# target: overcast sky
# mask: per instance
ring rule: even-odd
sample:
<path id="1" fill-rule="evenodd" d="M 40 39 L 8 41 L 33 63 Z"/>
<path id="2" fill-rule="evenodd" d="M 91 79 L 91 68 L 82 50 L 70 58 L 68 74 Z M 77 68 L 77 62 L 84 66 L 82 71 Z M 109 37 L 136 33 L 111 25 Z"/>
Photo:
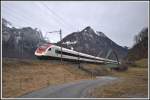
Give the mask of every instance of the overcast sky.
<path id="1" fill-rule="evenodd" d="M 134 41 L 133 42 L 134 37 L 142 28 L 147 27 L 148 27 L 148 2 L 131 2 L 105 1 L 107 2 L 101 1 L 43 1 L 45 2 L 39 1 L 3 1 L 2 4 L 2 17 L 11 22 L 13 26 L 17 27 L 30 26 L 34 28 L 36 27 L 40 29 L 42 32 L 44 36 L 46 32 L 62 29 L 63 37 L 73 32 L 82 30 L 83 29 L 87 26 L 91 26 L 94 30 L 98 31 L 102 31 L 107 36 L 111 39 L 118 44 L 122 46 L 126 46 L 130 47 L 133 45 Z M 59 34 L 55 33 L 48 35 L 49 38 L 51 42 L 55 42 L 59 41 Z"/>

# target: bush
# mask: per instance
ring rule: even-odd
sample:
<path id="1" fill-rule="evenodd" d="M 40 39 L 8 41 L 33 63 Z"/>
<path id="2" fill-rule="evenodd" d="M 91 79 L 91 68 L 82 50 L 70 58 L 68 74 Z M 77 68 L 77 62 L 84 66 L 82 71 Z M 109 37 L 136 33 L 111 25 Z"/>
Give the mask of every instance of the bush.
<path id="1" fill-rule="evenodd" d="M 117 66 L 119 67 L 113 68 L 113 70 L 120 71 L 124 71 L 128 70 L 128 68 L 127 64 L 123 64 L 119 65 Z"/>

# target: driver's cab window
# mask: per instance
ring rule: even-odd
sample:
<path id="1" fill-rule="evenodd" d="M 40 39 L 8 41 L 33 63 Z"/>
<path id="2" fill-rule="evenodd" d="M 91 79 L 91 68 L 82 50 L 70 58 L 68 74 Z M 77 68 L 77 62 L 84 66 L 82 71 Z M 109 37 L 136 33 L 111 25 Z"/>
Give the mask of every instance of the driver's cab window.
<path id="1" fill-rule="evenodd" d="M 49 48 L 48 51 L 51 51 L 51 48 Z"/>

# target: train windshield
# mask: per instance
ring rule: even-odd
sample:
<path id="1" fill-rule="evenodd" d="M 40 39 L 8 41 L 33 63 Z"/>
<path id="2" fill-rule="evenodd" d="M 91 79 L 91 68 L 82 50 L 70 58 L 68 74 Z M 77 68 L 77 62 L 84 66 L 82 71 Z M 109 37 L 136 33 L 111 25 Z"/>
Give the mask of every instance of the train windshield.
<path id="1" fill-rule="evenodd" d="M 41 46 L 39 46 L 41 47 L 39 48 L 46 49 L 51 45 L 49 44 L 45 44 Z"/>

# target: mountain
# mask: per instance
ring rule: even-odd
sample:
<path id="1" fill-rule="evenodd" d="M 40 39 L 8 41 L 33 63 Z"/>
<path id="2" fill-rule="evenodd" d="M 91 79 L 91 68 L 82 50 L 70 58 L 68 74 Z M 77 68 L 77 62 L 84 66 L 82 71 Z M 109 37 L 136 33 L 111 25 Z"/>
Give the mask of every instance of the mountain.
<path id="1" fill-rule="evenodd" d="M 131 49 L 130 48 L 126 58 L 127 60 L 132 61 L 139 60 L 143 58 L 148 58 L 148 28 L 143 28 L 135 37 L 135 43 Z"/>
<path id="2" fill-rule="evenodd" d="M 4 19 L 2 19 L 2 56 L 5 57 L 25 58 L 29 58 L 33 59 L 35 58 L 34 53 L 37 47 L 42 44 L 45 43 L 47 43 L 44 39 L 42 35 L 41 31 L 36 28 L 34 29 L 30 27 L 26 27 L 18 28 L 13 27 L 11 23 Z M 71 34 L 67 36 L 61 41 L 55 44 L 60 46 L 61 42 L 62 44 L 62 46 L 66 48 L 72 48 L 76 51 L 82 52 L 85 53 L 96 56 L 105 57 L 109 54 L 111 50 L 115 51 L 118 55 L 118 56 L 121 60 L 127 53 L 127 49 L 122 47 L 118 45 L 106 36 L 103 32 L 95 31 L 89 26 L 79 32 L 74 32 Z M 114 55 L 112 53 L 109 58 L 114 59 L 116 59 Z"/>
<path id="3" fill-rule="evenodd" d="M 127 52 L 127 49 L 122 47 L 118 45 L 106 36 L 103 32 L 95 31 L 89 26 L 87 27 L 81 31 L 77 32 L 73 32 L 73 33 L 67 36 L 57 43 L 56 44 L 60 46 L 61 42 L 62 44 L 62 46 L 66 48 L 72 48 L 76 51 L 77 51 L 88 54 L 95 56 L 104 57 L 106 57 L 109 52 L 111 52 L 111 50 L 115 51 L 117 54 L 119 59 L 121 59 L 126 56 Z M 111 59 L 116 59 L 113 53 L 111 53 L 110 57 L 107 57 Z"/>
<path id="4" fill-rule="evenodd" d="M 23 58 L 31 58 L 31 59 L 35 58 L 34 54 L 35 50 L 39 45 L 40 44 L 45 43 L 45 41 L 40 30 L 36 29 L 33 29 L 30 27 L 16 28 L 11 25 L 11 23 L 4 19 L 2 19 L 2 50 L 3 48 L 2 52 L 2 56 L 4 57 L 8 57 Z"/>

